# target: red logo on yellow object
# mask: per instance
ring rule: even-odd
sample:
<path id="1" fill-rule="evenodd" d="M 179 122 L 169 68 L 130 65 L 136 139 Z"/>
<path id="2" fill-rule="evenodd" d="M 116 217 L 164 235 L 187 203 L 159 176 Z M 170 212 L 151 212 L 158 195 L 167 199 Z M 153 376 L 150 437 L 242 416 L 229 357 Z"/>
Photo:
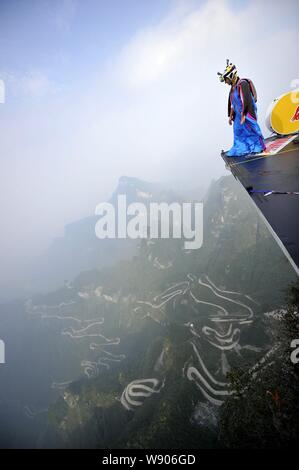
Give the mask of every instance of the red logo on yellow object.
<path id="1" fill-rule="evenodd" d="M 294 115 L 291 120 L 292 122 L 297 121 L 299 121 L 299 106 L 298 106 L 296 111 Z"/>

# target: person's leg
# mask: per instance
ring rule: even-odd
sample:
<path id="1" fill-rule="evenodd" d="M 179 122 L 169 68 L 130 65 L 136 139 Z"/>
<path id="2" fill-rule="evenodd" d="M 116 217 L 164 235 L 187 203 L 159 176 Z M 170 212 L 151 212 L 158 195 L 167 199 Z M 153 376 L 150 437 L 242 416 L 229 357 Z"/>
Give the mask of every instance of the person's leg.
<path id="1" fill-rule="evenodd" d="M 245 121 L 243 125 L 245 126 L 244 131 L 244 137 L 250 154 L 263 152 L 266 148 L 263 136 L 260 128 L 256 120 L 248 115 L 247 114 Z"/>
<path id="2" fill-rule="evenodd" d="M 234 143 L 232 147 L 226 154 L 229 157 L 235 157 L 247 155 L 250 150 L 247 143 L 247 131 L 243 124 L 242 126 L 240 123 L 240 116 L 236 115 L 233 128 L 234 130 Z"/>

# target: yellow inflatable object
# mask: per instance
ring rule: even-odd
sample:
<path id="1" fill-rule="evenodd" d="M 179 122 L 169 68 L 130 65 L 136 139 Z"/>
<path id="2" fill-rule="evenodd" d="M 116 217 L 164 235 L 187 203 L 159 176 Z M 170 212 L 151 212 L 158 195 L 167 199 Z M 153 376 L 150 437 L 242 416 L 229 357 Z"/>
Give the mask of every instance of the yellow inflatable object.
<path id="1" fill-rule="evenodd" d="M 298 89 L 294 91 L 288 92 L 275 99 L 271 104 L 268 110 L 266 120 L 266 124 L 269 130 L 278 134 L 283 135 L 287 135 L 297 133 L 299 132 L 299 94 Z"/>

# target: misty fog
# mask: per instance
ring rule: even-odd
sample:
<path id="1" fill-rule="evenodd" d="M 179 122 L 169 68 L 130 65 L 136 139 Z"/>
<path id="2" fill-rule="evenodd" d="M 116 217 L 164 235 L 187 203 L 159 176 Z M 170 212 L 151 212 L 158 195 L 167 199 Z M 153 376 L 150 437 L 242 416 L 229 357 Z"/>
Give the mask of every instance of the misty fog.
<path id="1" fill-rule="evenodd" d="M 26 286 L 26 274 L 54 237 L 62 235 L 66 224 L 94 213 L 95 205 L 109 198 L 120 176 L 127 175 L 150 181 L 180 184 L 186 187 L 207 187 L 209 181 L 226 173 L 218 153 L 231 145 L 232 131 L 227 124 L 226 110 L 228 87 L 219 83 L 216 72 L 223 69 L 227 57 L 237 64 L 240 75 L 253 78 L 258 91 L 258 112 L 262 127 L 267 107 L 274 98 L 288 90 L 298 73 L 295 61 L 298 32 L 295 28 L 297 1 L 288 1 L 287 16 L 284 2 L 272 2 L 246 1 L 172 1 L 137 2 L 133 0 L 105 2 L 67 0 L 50 2 L 33 0 L 26 2 L 0 2 L 0 30 L 1 48 L 0 77 L 5 83 L 5 103 L 0 105 L 1 201 L 1 272 L 0 276 L 1 296 L 18 285 Z"/>

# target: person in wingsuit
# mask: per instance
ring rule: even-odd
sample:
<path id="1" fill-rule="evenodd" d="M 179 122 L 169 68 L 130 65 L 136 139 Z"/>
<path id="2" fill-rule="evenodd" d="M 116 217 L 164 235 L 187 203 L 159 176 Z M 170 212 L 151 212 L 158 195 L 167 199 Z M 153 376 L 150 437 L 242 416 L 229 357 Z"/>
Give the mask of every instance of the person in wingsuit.
<path id="1" fill-rule="evenodd" d="M 226 154 L 226 156 L 235 157 L 259 153 L 263 152 L 266 148 L 263 136 L 257 120 L 257 95 L 255 87 L 250 79 L 243 78 L 239 78 L 236 66 L 231 63 L 227 60 L 227 66 L 222 74 L 218 72 L 219 77 L 221 82 L 224 82 L 231 87 L 228 100 L 228 107 L 229 125 L 233 123 L 234 135 L 234 143 L 232 147 Z"/>

